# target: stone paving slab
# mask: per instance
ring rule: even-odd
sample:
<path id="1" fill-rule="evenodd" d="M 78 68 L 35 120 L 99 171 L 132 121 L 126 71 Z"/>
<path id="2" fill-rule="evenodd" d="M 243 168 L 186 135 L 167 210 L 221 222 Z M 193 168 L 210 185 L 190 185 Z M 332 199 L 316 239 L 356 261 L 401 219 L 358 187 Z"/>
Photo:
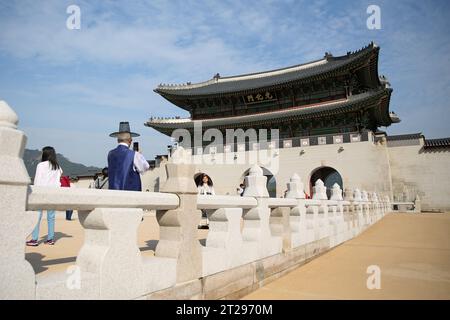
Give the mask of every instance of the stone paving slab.
<path id="1" fill-rule="evenodd" d="M 450 214 L 420 214 L 396 213 L 388 215 L 356 238 L 341 245 L 284 276 L 253 292 L 243 298 L 260 300 L 271 299 L 450 299 Z M 376 265 L 380 267 L 381 273 L 381 289 L 368 290 L 366 283 L 369 276 L 366 269 L 371 265 Z"/>

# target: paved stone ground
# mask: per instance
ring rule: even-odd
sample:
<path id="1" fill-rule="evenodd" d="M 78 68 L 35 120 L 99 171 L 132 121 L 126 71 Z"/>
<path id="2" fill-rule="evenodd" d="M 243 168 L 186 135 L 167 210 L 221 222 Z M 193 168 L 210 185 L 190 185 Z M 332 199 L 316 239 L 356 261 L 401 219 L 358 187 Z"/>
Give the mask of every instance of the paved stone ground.
<path id="1" fill-rule="evenodd" d="M 76 257 L 84 241 L 84 231 L 79 222 L 75 212 L 72 221 L 65 221 L 65 213 L 61 212 L 57 212 L 55 227 L 55 236 L 56 242 L 54 246 L 50 246 L 43 243 L 46 239 L 47 233 L 47 228 L 46 213 L 44 213 L 40 228 L 40 245 L 37 247 L 26 247 L 26 252 L 25 257 L 32 265 L 37 275 L 42 275 L 57 271 L 64 271 L 70 266 L 75 264 Z M 144 215 L 144 220 L 141 224 L 138 230 L 138 245 L 143 256 L 153 256 L 159 237 L 159 227 L 154 212 L 146 212 Z M 199 229 L 198 236 L 200 241 L 205 241 L 207 234 L 207 229 Z"/>
<path id="2" fill-rule="evenodd" d="M 379 299 L 450 299 L 450 213 L 440 214 L 413 214 L 399 213 L 388 215 L 356 238 L 345 243 L 252 293 L 248 295 L 243 299 Z M 381 273 L 381 289 L 368 290 L 366 283 L 369 276 L 366 272 L 369 265 L 376 265 L 380 267 Z"/>

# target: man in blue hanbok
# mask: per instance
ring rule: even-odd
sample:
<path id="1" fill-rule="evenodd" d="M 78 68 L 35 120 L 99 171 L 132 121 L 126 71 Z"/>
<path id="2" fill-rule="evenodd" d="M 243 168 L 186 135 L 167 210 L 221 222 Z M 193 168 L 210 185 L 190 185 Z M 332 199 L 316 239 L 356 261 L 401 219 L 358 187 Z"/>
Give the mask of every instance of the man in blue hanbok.
<path id="1" fill-rule="evenodd" d="M 116 137 L 119 145 L 108 153 L 108 166 L 109 188 L 111 190 L 142 191 L 140 175 L 149 169 L 149 165 L 145 158 L 139 151 L 130 149 L 133 137 L 138 137 L 139 134 L 130 131 L 130 127 L 128 122 L 120 122 L 119 131 L 110 134 L 111 137 Z"/>

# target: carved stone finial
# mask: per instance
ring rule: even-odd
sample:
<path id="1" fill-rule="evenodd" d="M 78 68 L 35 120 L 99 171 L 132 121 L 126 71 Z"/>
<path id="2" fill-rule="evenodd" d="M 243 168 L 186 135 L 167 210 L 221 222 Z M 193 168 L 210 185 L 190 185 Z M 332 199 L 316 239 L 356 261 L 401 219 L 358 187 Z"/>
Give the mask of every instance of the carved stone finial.
<path id="1" fill-rule="evenodd" d="M 349 201 L 353 201 L 354 199 L 354 194 L 352 189 L 348 188 L 346 188 L 344 192 L 344 200 Z"/>
<path id="2" fill-rule="evenodd" d="M 18 118 L 17 114 L 13 111 L 5 101 L 1 100 L 0 101 L 0 127 L 6 127 L 16 129 L 17 127 L 18 122 Z"/>
<path id="3" fill-rule="evenodd" d="M 244 192 L 244 196 L 263 197 L 269 197 L 266 185 L 267 181 L 267 177 L 263 175 L 263 169 L 256 164 L 251 167 L 249 171 L 249 175 L 245 177 L 245 181 L 246 187 Z"/>
<path id="4" fill-rule="evenodd" d="M 315 182 L 315 186 L 313 188 L 313 199 L 322 200 L 328 200 L 328 198 L 326 192 L 326 188 L 324 185 L 323 181 L 320 179 L 319 179 Z"/>
<path id="5" fill-rule="evenodd" d="M 362 202 L 363 201 L 369 201 L 368 195 L 367 191 L 363 190 L 361 193 Z"/>
<path id="6" fill-rule="evenodd" d="M 379 201 L 378 196 L 376 192 L 373 192 L 372 195 L 372 201 L 374 202 L 378 202 Z"/>
<path id="7" fill-rule="evenodd" d="M 362 200 L 361 196 L 361 192 L 358 188 L 354 190 L 354 201 L 360 201 Z"/>
<path id="8" fill-rule="evenodd" d="M 287 184 L 287 189 L 286 198 L 304 199 L 305 198 L 304 189 L 304 185 L 301 180 L 300 175 L 299 177 L 297 173 L 294 173 L 290 180 Z"/>
<path id="9" fill-rule="evenodd" d="M 342 193 L 342 191 L 339 185 L 340 184 L 335 183 L 333 186 L 332 190 L 332 194 L 330 198 L 330 200 L 334 200 L 341 201 L 343 200 Z"/>

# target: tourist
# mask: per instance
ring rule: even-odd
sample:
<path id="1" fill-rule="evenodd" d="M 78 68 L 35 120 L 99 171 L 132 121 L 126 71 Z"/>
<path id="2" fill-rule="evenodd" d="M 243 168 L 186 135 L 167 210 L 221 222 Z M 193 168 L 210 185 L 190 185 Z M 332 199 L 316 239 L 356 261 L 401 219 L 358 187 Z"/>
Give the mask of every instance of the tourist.
<path id="1" fill-rule="evenodd" d="M 97 189 L 108 189 L 109 185 L 108 172 L 108 167 L 106 167 L 102 169 L 102 174 L 98 176 L 96 180 L 94 182 L 94 187 Z"/>
<path id="2" fill-rule="evenodd" d="M 41 161 L 38 165 L 35 173 L 34 184 L 36 186 L 54 187 L 56 188 L 62 186 L 60 181 L 62 174 L 62 170 L 58 164 L 55 149 L 52 147 L 48 146 L 43 148 Z M 54 245 L 55 241 L 54 239 L 55 211 L 53 210 L 47 210 L 48 235 L 45 244 Z M 32 233 L 32 239 L 26 242 L 26 245 L 31 246 L 38 246 L 39 229 L 43 211 L 39 210 L 39 218 L 37 224 Z"/>
<path id="3" fill-rule="evenodd" d="M 237 187 L 237 192 L 239 196 L 243 196 L 245 189 L 245 184 L 243 183 L 241 183 L 239 187 L 238 189 Z"/>
<path id="4" fill-rule="evenodd" d="M 148 170 L 150 166 L 144 157 L 139 151 L 131 150 L 132 137 L 137 137 L 140 135 L 130 131 L 130 127 L 128 122 L 120 122 L 119 127 L 119 131 L 110 134 L 110 137 L 117 137 L 118 146 L 109 152 L 108 157 L 108 167 L 109 189 L 115 190 L 142 191 L 140 174 L 141 174 Z"/>
<path id="5" fill-rule="evenodd" d="M 215 193 L 212 181 L 208 175 L 206 174 L 202 174 L 197 186 L 199 195 L 215 195 Z M 206 210 L 201 210 L 202 214 L 202 218 L 206 220 L 205 224 L 202 224 L 198 226 L 198 228 L 203 229 L 209 229 L 209 223 Z"/>
<path id="6" fill-rule="evenodd" d="M 207 174 L 202 174 L 202 176 L 199 183 L 197 187 L 198 189 L 198 194 L 205 195 L 215 195 L 213 184 L 210 178 Z"/>
<path id="7" fill-rule="evenodd" d="M 91 189 L 95 188 L 95 183 L 97 180 L 99 176 L 99 173 L 95 173 L 93 177 L 93 181 L 90 183 L 88 188 L 93 188 Z"/>
<path id="8" fill-rule="evenodd" d="M 69 176 L 61 176 L 60 183 L 61 181 L 61 187 L 71 187 L 70 180 Z M 73 215 L 73 210 L 66 210 L 66 220 L 71 221 L 72 213 Z"/>

